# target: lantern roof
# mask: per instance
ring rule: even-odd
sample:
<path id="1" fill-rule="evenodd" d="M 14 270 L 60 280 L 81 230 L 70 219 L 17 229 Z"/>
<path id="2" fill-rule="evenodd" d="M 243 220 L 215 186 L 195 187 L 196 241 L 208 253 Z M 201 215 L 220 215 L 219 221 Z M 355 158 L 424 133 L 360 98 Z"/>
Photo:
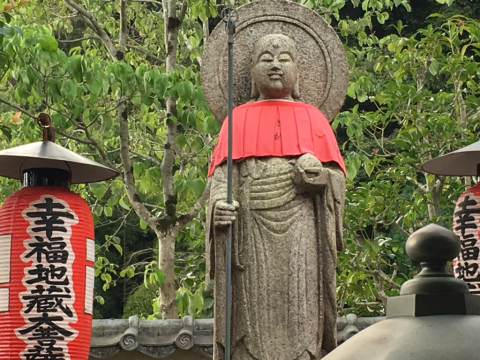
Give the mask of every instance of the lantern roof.
<path id="1" fill-rule="evenodd" d="M 465 147 L 442 156 L 438 157 L 424 163 L 421 168 L 426 172 L 438 175 L 461 176 L 480 176 L 480 141 L 479 141 Z"/>
<path id="2" fill-rule="evenodd" d="M 32 143 L 0 151 L 0 176 L 22 180 L 24 171 L 33 168 L 48 168 L 68 170 L 71 174 L 71 184 L 98 182 L 109 179 L 118 175 L 118 171 L 105 166 L 69 150 L 48 140 L 43 141 Z"/>
<path id="3" fill-rule="evenodd" d="M 460 249 L 460 241 L 454 233 L 437 225 L 432 224 L 413 233 L 407 241 L 406 250 L 410 258 L 421 263 L 422 271 L 411 280 L 404 283 L 401 289 L 400 296 L 387 298 L 387 319 L 366 329 L 345 342 L 325 357 L 325 360 L 449 360 L 469 360 L 478 358 L 478 333 L 480 333 L 480 297 L 469 293 L 466 283 L 450 274 L 445 269 L 446 262 L 456 257 Z"/>

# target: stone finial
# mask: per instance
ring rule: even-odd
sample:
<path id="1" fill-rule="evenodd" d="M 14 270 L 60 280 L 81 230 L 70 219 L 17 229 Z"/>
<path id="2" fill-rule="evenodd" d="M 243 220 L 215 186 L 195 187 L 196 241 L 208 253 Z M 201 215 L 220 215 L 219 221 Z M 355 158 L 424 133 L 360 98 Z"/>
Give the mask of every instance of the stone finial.
<path id="1" fill-rule="evenodd" d="M 420 262 L 423 270 L 412 279 L 403 284 L 400 291 L 400 296 L 388 298 L 387 307 L 387 319 L 406 316 L 417 317 L 437 315 L 480 315 L 480 298 L 469 293 L 467 284 L 446 271 L 445 266 L 447 262 L 453 259 L 458 255 L 460 248 L 460 240 L 453 232 L 437 225 L 431 224 L 412 234 L 407 241 L 406 250 L 412 260 Z"/>
<path id="2" fill-rule="evenodd" d="M 462 293 L 468 293 L 468 288 L 465 282 L 454 278 L 454 276 L 446 271 L 445 266 L 447 262 L 455 258 L 458 254 L 460 250 L 460 242 L 457 236 L 453 232 L 435 224 L 431 224 L 412 234 L 408 239 L 406 245 L 406 252 L 411 259 L 420 263 L 422 267 L 422 271 L 411 280 L 407 281 L 401 288 L 401 295 L 416 294 Z"/>

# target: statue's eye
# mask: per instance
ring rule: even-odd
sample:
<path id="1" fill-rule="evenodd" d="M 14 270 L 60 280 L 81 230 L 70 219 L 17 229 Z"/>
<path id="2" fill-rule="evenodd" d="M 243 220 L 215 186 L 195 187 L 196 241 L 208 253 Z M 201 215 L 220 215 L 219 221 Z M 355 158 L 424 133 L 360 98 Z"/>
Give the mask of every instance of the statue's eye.
<path id="1" fill-rule="evenodd" d="M 288 62 L 292 61 L 292 59 L 290 55 L 288 54 L 280 54 L 279 57 L 279 61 L 282 62 Z"/>
<path id="2" fill-rule="evenodd" d="M 269 54 L 264 54 L 260 57 L 259 61 L 262 62 L 272 62 L 274 57 Z"/>

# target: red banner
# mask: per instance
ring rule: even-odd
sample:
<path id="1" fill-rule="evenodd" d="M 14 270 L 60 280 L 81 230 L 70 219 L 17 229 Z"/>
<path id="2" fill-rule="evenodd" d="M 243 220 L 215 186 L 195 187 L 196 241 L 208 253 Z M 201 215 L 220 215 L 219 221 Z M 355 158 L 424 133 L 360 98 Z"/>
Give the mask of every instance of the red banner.
<path id="1" fill-rule="evenodd" d="M 0 208 L 0 310 L 0 360 L 87 360 L 90 346 L 91 328 L 93 308 L 94 258 L 94 228 L 90 209 L 82 198 L 65 188 L 36 186 L 24 188 L 9 197 Z"/>
<path id="2" fill-rule="evenodd" d="M 470 293 L 480 294 L 480 261 L 479 257 L 480 249 L 480 182 L 464 192 L 459 198 L 455 207 L 453 221 L 453 230 L 460 239 L 461 245 L 461 250 L 456 260 L 454 260 L 454 271 L 455 277 L 459 278 L 465 281 L 469 287 Z"/>

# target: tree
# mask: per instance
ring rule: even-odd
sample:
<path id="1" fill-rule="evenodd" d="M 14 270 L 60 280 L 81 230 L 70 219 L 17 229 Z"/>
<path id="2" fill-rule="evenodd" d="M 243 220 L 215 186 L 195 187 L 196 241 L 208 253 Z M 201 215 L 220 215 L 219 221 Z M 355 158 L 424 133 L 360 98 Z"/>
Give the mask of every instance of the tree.
<path id="1" fill-rule="evenodd" d="M 479 119 L 478 55 L 480 22 L 455 15 L 437 27 L 430 25 L 407 37 L 402 35 L 402 21 L 396 25 L 397 33 L 378 39 L 372 36 L 363 39 L 370 47 L 353 51 L 356 60 L 348 95 L 361 103 L 339 115 L 334 125 L 345 126 L 349 141 L 344 144 L 348 161 L 348 176 L 357 185 L 348 192 L 348 203 L 345 222 L 349 241 L 346 256 L 341 257 L 345 271 L 341 274 L 343 282 L 343 299 L 359 311 L 352 299 L 357 298 L 356 305 L 370 306 L 371 311 L 381 311 L 388 295 L 397 294 L 401 283 L 412 276 L 411 265 L 403 253 L 403 243 L 412 232 L 431 222 L 450 227 L 455 201 L 472 179 L 466 179 L 464 184 L 453 178 L 428 174 L 420 169 L 421 164 L 433 158 L 459 148 L 474 141 L 474 133 Z M 348 296 L 349 284 L 353 284 L 350 290 L 356 292 L 355 296 Z M 361 106 L 367 106 L 374 110 L 360 111 Z M 365 279 L 374 279 L 368 286 Z"/>
<path id="2" fill-rule="evenodd" d="M 38 19 L 51 26 L 36 24 L 23 27 L 24 36 L 14 36 L 5 48 L 17 59 L 9 68 L 4 86 L 6 97 L 0 101 L 8 105 L 13 105 L 32 118 L 23 125 L 24 132 L 35 130 L 34 114 L 46 108 L 51 114 L 57 131 L 74 151 L 95 151 L 90 154 L 109 166 L 121 170 L 121 178 L 102 185 L 95 184 L 88 186 L 94 196 L 94 215 L 98 218 L 103 213 L 108 217 L 112 215 L 112 207 L 132 208 L 140 219 L 140 226 L 151 228 L 158 237 L 160 276 L 164 278 L 160 293 L 160 305 L 162 316 L 166 318 L 178 317 L 175 298 L 174 247 L 181 228 L 194 219 L 202 208 L 206 195 L 201 197 L 205 184 L 207 157 L 211 135 L 216 133 L 219 127 L 207 108 L 199 86 L 198 64 L 193 46 L 200 43 L 203 29 L 192 19 L 186 22 L 187 4 L 185 0 L 178 10 L 175 2 L 122 1 L 116 2 L 85 2 L 81 5 L 72 0 L 42 2 L 46 17 Z M 100 258 L 98 272 L 107 283 L 112 281 L 112 266 L 107 266 L 106 258 Z M 191 6 L 190 13 L 196 5 L 197 15 L 203 17 L 215 13 L 215 7 L 203 2 Z M 163 30 L 166 51 L 157 51 L 158 39 Z M 68 49 L 68 55 L 60 49 L 58 43 L 62 45 L 82 44 Z M 121 252 L 121 247 L 111 235 L 112 244 Z M 73 29 L 73 22 L 77 38 L 73 39 L 68 36 Z M 183 25 L 181 45 L 179 49 L 179 29 Z M 166 22 L 157 11 L 162 8 Z"/>

